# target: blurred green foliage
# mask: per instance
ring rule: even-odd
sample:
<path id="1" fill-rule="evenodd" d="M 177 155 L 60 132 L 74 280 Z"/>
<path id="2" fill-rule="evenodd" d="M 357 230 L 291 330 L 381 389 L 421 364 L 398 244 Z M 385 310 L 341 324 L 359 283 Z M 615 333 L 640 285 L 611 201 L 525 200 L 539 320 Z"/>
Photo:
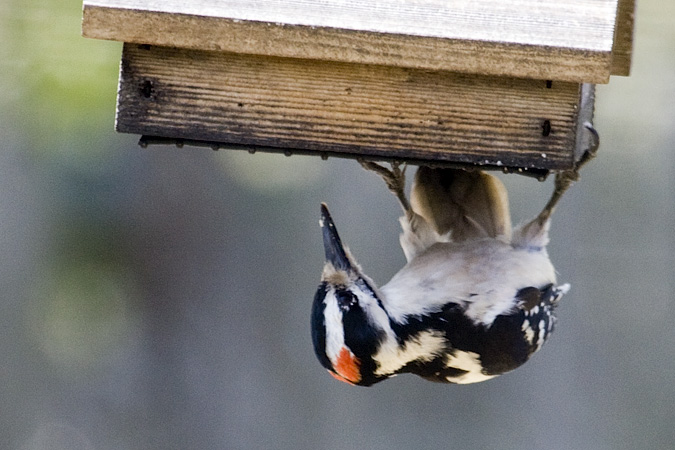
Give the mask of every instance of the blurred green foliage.
<path id="1" fill-rule="evenodd" d="M 133 338 L 134 322 L 139 320 L 138 313 L 133 311 L 131 301 L 134 297 L 133 284 L 124 273 L 120 273 L 119 266 L 109 266 L 92 259 L 80 258 L 69 264 L 58 264 L 50 271 L 50 275 L 35 283 L 29 310 L 29 326 L 41 349 L 63 376 L 71 378 L 91 375 L 91 371 L 107 366 L 102 360 L 111 356 L 118 348 L 128 346 L 128 340 Z"/>
<path id="2" fill-rule="evenodd" d="M 121 43 L 84 40 L 80 31 L 82 3 L 77 0 L 5 0 L 0 8 L 0 72 L 0 108 L 2 112 L 2 126 L 19 144 L 21 158 L 28 158 L 41 179 L 37 182 L 50 192 L 47 207 L 42 213 L 47 225 L 48 244 L 42 249 L 42 265 L 28 293 L 28 312 L 29 328 L 40 347 L 53 363 L 72 374 L 95 366 L 129 329 L 128 309 L 134 286 L 129 266 L 123 255 L 125 247 L 119 222 L 110 221 L 116 206 L 110 195 L 110 181 L 120 156 L 111 145 L 110 136 L 113 132 L 116 87 Z"/>
<path id="3" fill-rule="evenodd" d="M 13 119 L 15 126 L 28 131 L 26 138 L 31 152 L 38 157 L 88 159 L 100 156 L 107 150 L 102 130 L 112 130 L 116 87 L 121 43 L 86 40 L 80 36 L 82 2 L 75 0 L 5 0 L 0 8 L 1 66 L 3 75 L 0 79 L 0 108 Z"/>

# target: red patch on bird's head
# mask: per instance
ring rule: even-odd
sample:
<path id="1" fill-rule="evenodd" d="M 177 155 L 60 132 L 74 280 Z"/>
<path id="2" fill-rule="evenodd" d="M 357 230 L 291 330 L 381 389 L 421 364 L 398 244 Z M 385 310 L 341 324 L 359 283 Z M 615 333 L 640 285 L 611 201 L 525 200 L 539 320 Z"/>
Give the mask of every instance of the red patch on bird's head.
<path id="1" fill-rule="evenodd" d="M 331 371 L 329 373 L 337 379 L 350 384 L 356 384 L 361 380 L 360 367 L 360 362 L 358 358 L 350 352 L 347 348 L 343 347 L 340 352 L 334 365 L 335 372 Z"/>

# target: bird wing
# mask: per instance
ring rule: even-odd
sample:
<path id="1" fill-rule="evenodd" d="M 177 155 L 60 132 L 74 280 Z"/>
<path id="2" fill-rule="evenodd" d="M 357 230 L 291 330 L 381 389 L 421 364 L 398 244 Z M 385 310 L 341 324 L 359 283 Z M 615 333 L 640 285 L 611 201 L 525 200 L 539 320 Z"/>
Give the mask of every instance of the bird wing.
<path id="1" fill-rule="evenodd" d="M 468 171 L 457 169 L 420 167 L 415 176 L 411 196 L 412 210 L 419 215 L 441 236 L 448 235 L 453 242 L 459 242 L 488 237 L 502 237 L 508 242 L 511 236 L 511 223 L 507 192 L 500 179 L 481 171 Z"/>

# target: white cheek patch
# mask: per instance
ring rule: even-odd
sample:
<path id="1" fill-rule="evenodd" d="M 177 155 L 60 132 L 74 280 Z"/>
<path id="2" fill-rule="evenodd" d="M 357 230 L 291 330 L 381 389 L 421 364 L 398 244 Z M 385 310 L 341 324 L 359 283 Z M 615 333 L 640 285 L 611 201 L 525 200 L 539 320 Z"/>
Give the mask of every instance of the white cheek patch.
<path id="1" fill-rule="evenodd" d="M 326 334 L 326 345 L 325 350 L 327 356 L 333 364 L 334 363 L 341 349 L 345 346 L 344 341 L 344 330 L 342 320 L 342 314 L 339 309 L 337 302 L 334 298 L 334 293 L 331 289 L 327 294 L 324 300 L 325 305 L 324 314 Z"/>
<path id="2" fill-rule="evenodd" d="M 377 302 L 377 300 L 370 295 L 361 291 L 355 291 L 354 293 L 359 301 L 359 305 L 366 315 L 370 324 L 380 330 L 386 330 L 390 329 L 389 324 L 389 318 L 386 312 Z"/>
<path id="3" fill-rule="evenodd" d="M 467 372 L 457 376 L 446 377 L 449 382 L 461 384 L 467 384 L 481 382 L 495 377 L 497 375 L 487 375 L 482 372 L 482 367 L 478 354 L 474 352 L 456 351 L 452 355 L 448 356 L 446 364 L 447 368 L 454 368 Z"/>
<path id="4" fill-rule="evenodd" d="M 414 361 L 420 361 L 424 362 L 432 360 L 444 351 L 445 339 L 441 333 L 437 331 L 420 332 L 416 337 L 407 342 L 401 348 L 392 333 L 388 333 L 386 341 L 383 343 L 378 352 L 373 358 L 377 364 L 378 368 L 375 374 L 380 375 L 388 375 L 393 373 L 400 369 L 407 364 Z"/>

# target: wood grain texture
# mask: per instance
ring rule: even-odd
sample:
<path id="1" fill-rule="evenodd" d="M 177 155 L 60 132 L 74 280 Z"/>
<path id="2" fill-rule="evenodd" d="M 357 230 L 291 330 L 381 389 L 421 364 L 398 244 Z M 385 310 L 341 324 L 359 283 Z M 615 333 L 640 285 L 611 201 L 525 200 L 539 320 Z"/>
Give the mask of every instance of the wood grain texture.
<path id="1" fill-rule="evenodd" d="M 549 89 L 544 81 L 468 75 L 414 69 L 235 54 L 126 44 L 123 53 L 116 126 L 118 131 L 137 134 L 279 148 L 367 155 L 379 157 L 553 169 L 569 168 L 574 158 L 580 88 L 577 83 L 553 82 Z M 545 136 L 546 122 L 550 124 L 550 133 Z"/>
<path id="2" fill-rule="evenodd" d="M 583 82 L 606 83 L 609 79 L 618 0 L 384 0 L 369 2 L 352 0 L 194 0 L 189 2 L 178 0 L 153 1 L 143 0 L 84 0 L 83 34 L 88 37 L 163 46 L 276 56 L 361 63 L 517 77 Z"/>
<path id="3" fill-rule="evenodd" d="M 615 34 L 614 47 L 612 53 L 612 59 L 611 74 L 614 75 L 626 76 L 630 75 L 632 55 L 635 6 L 635 0 L 619 0 L 617 16 L 617 22 Z"/>

